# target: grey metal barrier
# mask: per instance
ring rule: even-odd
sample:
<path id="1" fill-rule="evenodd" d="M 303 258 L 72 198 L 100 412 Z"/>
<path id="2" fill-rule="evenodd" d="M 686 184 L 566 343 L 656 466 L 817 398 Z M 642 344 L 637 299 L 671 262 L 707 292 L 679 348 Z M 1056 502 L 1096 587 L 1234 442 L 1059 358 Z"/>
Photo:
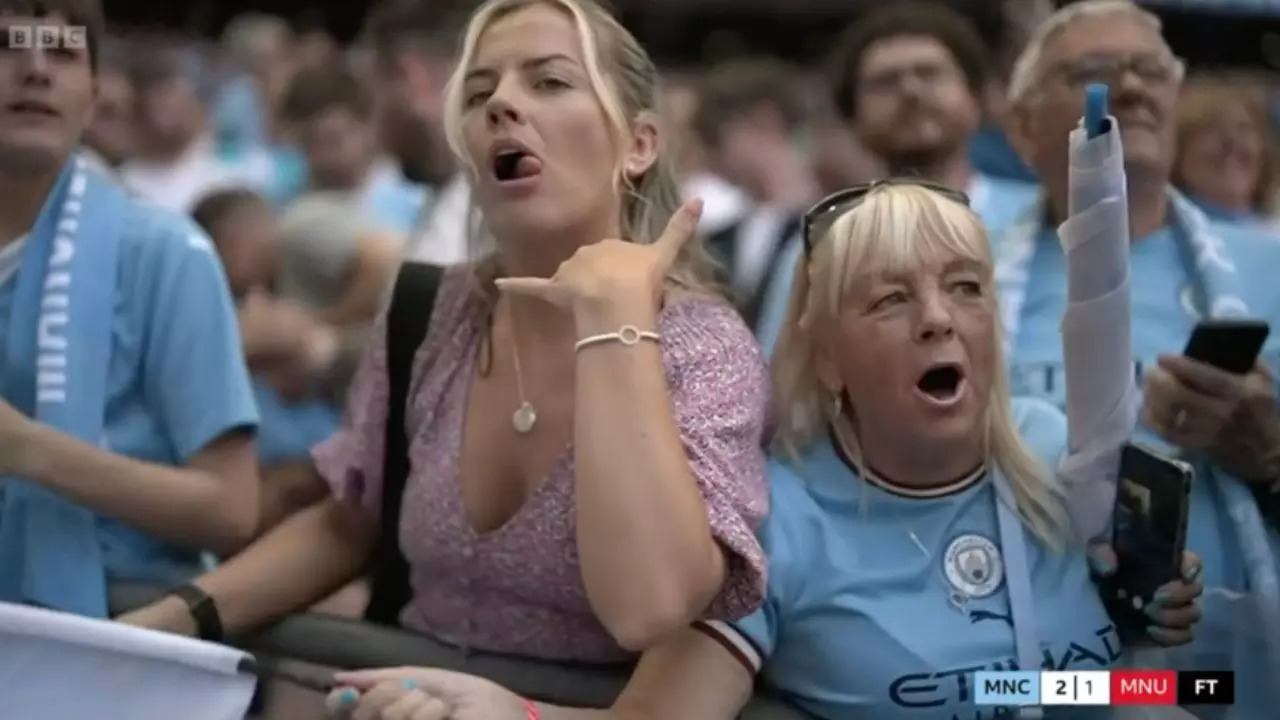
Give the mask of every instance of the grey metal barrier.
<path id="1" fill-rule="evenodd" d="M 265 630 L 233 641 L 236 646 L 255 654 L 342 669 L 399 666 L 419 666 L 445 669 L 484 677 L 531 699 L 572 707 L 608 707 L 626 683 L 630 668 L 567 663 L 549 663 L 478 651 L 463 651 L 422 635 L 345 618 L 315 614 L 295 614 Z M 110 603 L 113 617 L 157 600 L 164 590 L 150 585 L 123 583 L 111 586 Z M 773 698 L 757 695 L 740 716 L 741 720 L 807 720 L 810 716 Z"/>

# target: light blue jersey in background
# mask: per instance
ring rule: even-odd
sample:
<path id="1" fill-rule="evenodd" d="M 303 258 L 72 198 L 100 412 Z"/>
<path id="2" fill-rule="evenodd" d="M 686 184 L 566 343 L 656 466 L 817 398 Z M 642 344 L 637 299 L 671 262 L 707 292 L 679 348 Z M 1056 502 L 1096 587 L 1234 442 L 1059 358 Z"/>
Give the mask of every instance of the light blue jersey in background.
<path id="1" fill-rule="evenodd" d="M 254 379 L 254 393 L 261 420 L 257 441 L 258 458 L 261 468 L 266 469 L 286 463 L 301 462 L 311 463 L 311 447 L 327 439 L 339 428 L 342 411 L 325 401 L 314 398 L 291 402 L 284 399 L 272 388 L 264 382 Z"/>
<path id="2" fill-rule="evenodd" d="M 380 226 L 406 240 L 417 227 L 425 208 L 429 193 L 426 188 L 405 178 L 397 164 L 385 161 L 375 168 L 366 182 L 364 190 L 360 193 L 359 202 L 369 218 Z"/>

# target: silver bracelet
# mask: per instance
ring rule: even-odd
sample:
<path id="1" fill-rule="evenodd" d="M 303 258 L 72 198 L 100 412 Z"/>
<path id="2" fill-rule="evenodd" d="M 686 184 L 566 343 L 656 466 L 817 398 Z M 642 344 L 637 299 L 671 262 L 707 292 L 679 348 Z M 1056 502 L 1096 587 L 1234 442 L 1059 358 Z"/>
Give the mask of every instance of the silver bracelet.
<path id="1" fill-rule="evenodd" d="M 590 346 L 610 342 L 618 342 L 626 346 L 634 346 L 642 340 L 649 340 L 655 342 L 660 342 L 660 334 L 650 331 L 642 331 L 634 325 L 623 325 L 618 331 L 585 337 L 576 342 L 574 348 L 576 352 Z"/>

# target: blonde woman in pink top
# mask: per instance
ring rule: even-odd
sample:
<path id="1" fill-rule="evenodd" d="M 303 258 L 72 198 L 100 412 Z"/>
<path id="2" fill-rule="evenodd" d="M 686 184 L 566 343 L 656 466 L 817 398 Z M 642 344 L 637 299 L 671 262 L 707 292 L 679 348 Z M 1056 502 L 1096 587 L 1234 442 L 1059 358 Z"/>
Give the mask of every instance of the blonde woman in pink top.
<path id="1" fill-rule="evenodd" d="M 491 249 L 475 262 L 449 269 L 442 281 L 427 338 L 417 354 L 407 413 L 411 463 L 399 533 L 415 596 L 399 616 L 403 625 L 454 645 L 548 659 L 606 662 L 625 659 L 699 617 L 740 618 L 761 604 L 764 576 L 763 558 L 753 532 L 767 504 L 762 438 L 768 402 L 766 367 L 750 332 L 727 303 L 707 289 L 708 267 L 695 237 L 700 203 L 681 206 L 662 146 L 656 68 L 631 35 L 590 0 L 491 0 L 473 15 L 446 99 L 448 137 L 469 175 Z M 342 429 L 314 452 L 316 471 L 332 488 L 332 498 L 286 521 L 236 558 L 195 581 L 195 592 L 210 595 L 226 633 L 242 632 L 313 604 L 366 569 L 377 536 L 388 384 L 383 330 L 378 330 L 357 376 Z M 127 617 L 128 622 L 197 635 L 188 600 L 170 597 Z"/>

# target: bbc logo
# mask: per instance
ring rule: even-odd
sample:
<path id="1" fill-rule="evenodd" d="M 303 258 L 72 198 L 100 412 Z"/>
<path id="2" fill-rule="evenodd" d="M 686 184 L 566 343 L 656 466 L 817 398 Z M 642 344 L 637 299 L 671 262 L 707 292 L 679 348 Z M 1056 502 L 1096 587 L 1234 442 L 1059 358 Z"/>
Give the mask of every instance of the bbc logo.
<path id="1" fill-rule="evenodd" d="M 49 49 L 61 47 L 71 49 L 87 49 L 86 27 L 82 26 L 52 25 L 10 25 L 8 29 L 8 48 L 13 49 Z"/>

